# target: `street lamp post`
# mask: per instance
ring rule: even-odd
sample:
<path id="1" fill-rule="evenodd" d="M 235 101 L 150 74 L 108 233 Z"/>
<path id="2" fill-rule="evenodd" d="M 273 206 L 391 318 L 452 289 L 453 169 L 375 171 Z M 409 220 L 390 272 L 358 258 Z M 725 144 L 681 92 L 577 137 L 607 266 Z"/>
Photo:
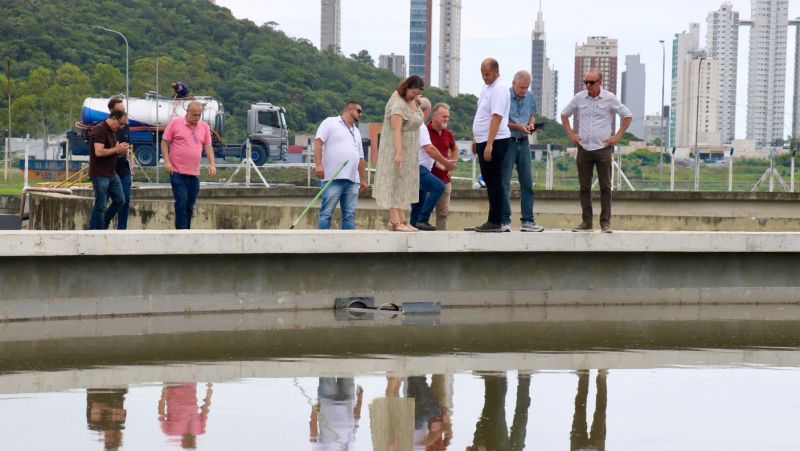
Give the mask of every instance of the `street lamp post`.
<path id="1" fill-rule="evenodd" d="M 8 131 L 6 144 L 4 158 L 4 180 L 8 181 L 9 155 L 11 144 L 11 123 L 12 113 L 11 115 L 12 107 L 11 103 L 12 97 L 12 72 L 11 67 L 12 67 L 10 58 L 6 58 L 7 68 L 7 80 L 8 102 Z"/>
<path id="2" fill-rule="evenodd" d="M 128 110 L 129 88 L 129 47 L 127 38 L 120 32 L 107 28 L 98 25 L 94 25 L 95 28 L 101 29 L 101 30 L 119 35 L 124 41 L 126 48 L 126 90 L 125 95 L 126 111 Z"/>
<path id="3" fill-rule="evenodd" d="M 700 157 L 700 152 L 698 144 L 699 120 L 700 93 L 701 71 L 703 61 L 707 59 L 704 57 L 700 57 L 698 63 L 697 95 L 696 104 L 696 108 L 695 115 L 696 113 L 695 134 L 695 161 L 694 184 L 694 191 L 699 191 L 699 179 Z"/>
<path id="4" fill-rule="evenodd" d="M 661 118 L 660 125 L 661 147 L 659 154 L 659 190 L 661 190 L 663 181 L 663 155 L 666 147 L 664 121 L 664 102 L 665 80 L 665 40 L 659 40 L 662 47 L 662 67 L 661 112 L 660 111 Z"/>

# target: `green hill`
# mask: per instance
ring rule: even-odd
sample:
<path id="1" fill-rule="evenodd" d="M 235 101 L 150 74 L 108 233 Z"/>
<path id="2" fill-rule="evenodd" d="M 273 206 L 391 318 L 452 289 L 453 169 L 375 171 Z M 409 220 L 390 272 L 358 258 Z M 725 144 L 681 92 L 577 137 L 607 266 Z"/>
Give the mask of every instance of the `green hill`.
<path id="1" fill-rule="evenodd" d="M 125 49 L 120 37 L 92 27 L 98 25 L 117 30 L 126 35 L 130 46 L 130 88 L 132 97 L 155 90 L 155 59 L 158 50 L 161 94 L 170 95 L 169 83 L 178 80 L 186 82 L 195 94 L 216 96 L 222 100 L 228 114 L 226 139 L 230 141 L 242 139 L 245 114 L 250 103 L 266 101 L 286 107 L 290 130 L 297 132 L 312 132 L 325 117 L 337 114 L 348 99 L 358 99 L 365 105 L 365 121 L 382 121 L 385 103 L 400 79 L 390 73 L 331 52 L 320 52 L 309 40 L 289 38 L 273 23 L 258 25 L 248 20 L 237 20 L 228 10 L 205 0 L 141 0 L 129 2 L 66 0 L 55 2 L 27 0 L 0 0 L 4 14 L 0 21 L 4 39 L 0 40 L 0 55 L 4 68 L 6 57 L 12 60 L 14 135 L 29 133 L 35 136 L 63 132 L 78 120 L 83 99 L 88 96 L 109 96 L 125 91 Z M 460 138 L 468 138 L 476 101 L 474 96 L 464 95 L 453 98 L 441 90 L 431 88 L 425 91 L 433 102 L 444 101 L 453 105 L 453 129 Z M 0 76 L 0 108 L 6 108 L 7 79 L 4 74 Z"/>
<path id="2" fill-rule="evenodd" d="M 250 103 L 266 101 L 286 107 L 290 129 L 297 133 L 311 133 L 324 118 L 339 113 L 346 100 L 357 99 L 364 103 L 364 121 L 381 122 L 386 101 L 401 80 L 390 72 L 361 62 L 369 56 L 363 51 L 354 59 L 327 51 L 319 51 L 309 40 L 287 37 L 273 21 L 260 25 L 235 18 L 228 9 L 217 6 L 206 0 L 138 0 L 129 2 L 73 0 L 54 2 L 38 0 L 0 0 L 3 15 L 0 19 L 0 56 L 3 68 L 0 78 L 0 108 L 7 108 L 6 59 L 12 62 L 13 134 L 38 136 L 65 132 L 79 117 L 83 99 L 90 96 L 108 96 L 125 92 L 125 48 L 120 37 L 93 27 L 97 25 L 123 32 L 130 42 L 130 91 L 132 97 L 140 97 L 147 91 L 155 91 L 156 55 L 158 51 L 160 93 L 171 95 L 169 84 L 177 79 L 186 82 L 195 94 L 215 96 L 222 100 L 228 117 L 226 121 L 226 141 L 236 142 L 244 138 L 245 115 Z M 470 130 L 477 100 L 473 95 L 450 96 L 442 90 L 430 88 L 424 92 L 433 102 L 448 102 L 452 108 L 451 128 L 459 139 L 471 139 Z M 549 120 L 544 135 L 551 142 L 566 141 L 562 129 Z M 5 118 L 5 110 L 0 110 L 0 118 Z"/>

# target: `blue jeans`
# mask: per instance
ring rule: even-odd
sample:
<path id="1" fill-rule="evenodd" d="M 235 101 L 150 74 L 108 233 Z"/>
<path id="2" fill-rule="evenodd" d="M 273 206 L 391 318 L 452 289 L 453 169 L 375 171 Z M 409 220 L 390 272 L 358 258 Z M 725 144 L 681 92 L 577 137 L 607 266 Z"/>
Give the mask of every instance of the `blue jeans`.
<path id="1" fill-rule="evenodd" d="M 356 228 L 355 217 L 355 213 L 357 206 L 360 184 L 347 179 L 334 179 L 323 193 L 322 198 L 322 203 L 319 216 L 319 229 L 326 230 L 331 229 L 331 219 L 337 204 L 341 204 L 342 217 L 341 230 L 353 230 Z"/>
<path id="2" fill-rule="evenodd" d="M 415 227 L 418 222 L 429 222 L 431 214 L 445 190 L 445 184 L 429 170 L 423 166 L 419 166 L 420 184 L 419 201 L 411 205 L 410 224 Z"/>
<path id="3" fill-rule="evenodd" d="M 92 181 L 95 197 L 95 202 L 92 211 L 89 226 L 89 230 L 103 230 L 107 229 L 111 221 L 124 203 L 124 196 L 119 178 L 116 174 L 112 177 L 92 177 Z M 111 199 L 111 205 L 107 206 L 109 198 Z"/>
<path id="4" fill-rule="evenodd" d="M 198 176 L 192 176 L 173 173 L 170 177 L 174 199 L 175 199 L 175 229 L 190 229 L 194 206 L 199 193 L 200 180 Z"/>
<path id="5" fill-rule="evenodd" d="M 502 179 L 504 194 L 502 224 L 511 224 L 511 214 L 512 212 L 510 198 L 511 190 L 511 181 L 514 167 L 516 164 L 520 186 L 521 206 L 521 214 L 523 222 L 534 222 L 534 217 L 533 210 L 535 197 L 534 195 L 532 177 L 532 155 L 528 141 L 517 142 L 512 139 L 509 144 L 508 151 L 503 161 L 502 174 Z"/>
<path id="6" fill-rule="evenodd" d="M 128 226 L 129 207 L 131 196 L 132 176 L 130 175 L 119 176 L 124 197 L 124 202 L 117 214 L 117 230 L 126 230 Z"/>

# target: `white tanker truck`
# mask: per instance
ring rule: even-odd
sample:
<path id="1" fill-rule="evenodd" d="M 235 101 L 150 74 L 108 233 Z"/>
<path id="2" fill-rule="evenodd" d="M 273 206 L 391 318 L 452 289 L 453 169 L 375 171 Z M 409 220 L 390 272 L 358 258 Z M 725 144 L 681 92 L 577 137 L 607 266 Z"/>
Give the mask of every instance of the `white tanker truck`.
<path id="1" fill-rule="evenodd" d="M 138 164 L 142 166 L 155 166 L 160 157 L 160 147 L 156 141 L 157 130 L 159 139 L 165 127 L 172 119 L 185 116 L 189 101 L 196 100 L 204 104 L 202 120 L 208 124 L 212 131 L 212 143 L 216 157 L 231 157 L 244 158 L 246 150 L 245 143 L 229 144 L 224 142 L 224 113 L 222 103 L 210 97 L 194 97 L 194 99 L 176 99 L 159 96 L 154 93 L 148 93 L 145 98 L 129 98 L 127 104 L 129 116 L 130 138 Z M 270 158 L 277 160 L 284 160 L 288 149 L 288 129 L 286 124 L 284 108 L 267 103 L 251 104 L 247 114 L 247 132 L 252 145 L 252 158 L 256 165 L 263 165 Z M 89 155 L 89 132 L 92 126 L 108 118 L 108 98 L 87 98 L 83 104 L 81 121 L 75 125 L 78 131 L 68 131 L 67 137 L 72 155 Z M 66 154 L 66 143 L 62 143 L 62 159 Z"/>

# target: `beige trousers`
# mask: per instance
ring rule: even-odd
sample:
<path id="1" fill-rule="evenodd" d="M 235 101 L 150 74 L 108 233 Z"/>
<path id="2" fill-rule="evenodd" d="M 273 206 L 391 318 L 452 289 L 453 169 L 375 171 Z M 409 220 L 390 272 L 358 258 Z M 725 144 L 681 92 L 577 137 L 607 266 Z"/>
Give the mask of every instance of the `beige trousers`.
<path id="1" fill-rule="evenodd" d="M 445 190 L 435 208 L 436 216 L 436 225 L 437 231 L 443 231 L 447 230 L 447 219 L 449 211 L 452 188 L 452 184 L 448 182 L 445 186 Z"/>

